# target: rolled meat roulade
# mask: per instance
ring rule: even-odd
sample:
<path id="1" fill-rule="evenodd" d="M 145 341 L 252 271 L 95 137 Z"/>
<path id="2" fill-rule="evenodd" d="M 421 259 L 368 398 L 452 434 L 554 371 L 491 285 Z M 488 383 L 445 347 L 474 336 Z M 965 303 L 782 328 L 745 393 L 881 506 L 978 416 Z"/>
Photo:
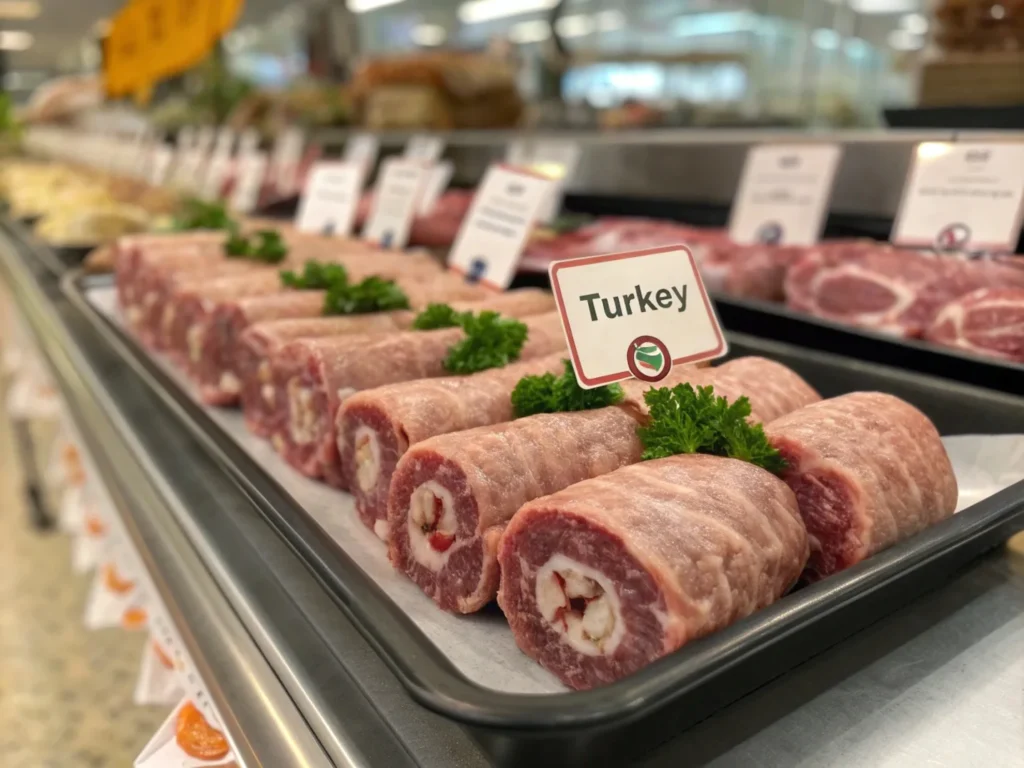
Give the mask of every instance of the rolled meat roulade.
<path id="1" fill-rule="evenodd" d="M 520 507 L 538 497 L 555 493 L 570 485 L 639 461 L 643 448 L 636 430 L 648 415 L 644 395 L 651 385 L 633 379 L 622 383 L 626 398 L 619 406 L 571 413 L 540 414 L 505 423 L 431 438 L 411 446 L 394 469 L 388 501 L 389 558 L 444 609 L 464 613 L 477 611 L 493 599 L 498 585 L 497 542 L 506 524 Z M 688 382 L 695 386 L 713 386 L 715 393 L 731 402 L 744 395 L 750 399 L 753 421 L 764 421 L 781 415 L 780 407 L 797 407 L 821 399 L 795 372 L 772 361 L 757 357 L 734 360 L 715 368 L 675 368 L 659 386 L 669 387 Z"/>
<path id="2" fill-rule="evenodd" d="M 926 415 L 896 396 L 874 392 L 857 392 L 809 405 L 770 422 L 765 434 L 789 464 L 782 477 L 794 491 L 810 537 L 811 555 L 804 578 L 811 581 L 819 580 L 852 565 L 954 514 L 958 497 L 957 480 L 938 432 Z"/>
<path id="3" fill-rule="evenodd" d="M 275 384 L 286 388 L 288 405 L 288 428 L 283 433 L 283 454 L 287 461 L 309 477 L 322 477 L 334 487 L 344 488 L 335 431 L 335 420 L 340 403 L 356 392 L 402 381 L 440 377 L 449 373 L 443 364 L 451 348 L 465 336 L 460 327 L 430 331 L 412 331 L 370 336 L 349 336 L 298 340 L 282 348 L 273 362 Z M 529 335 L 519 357 L 524 360 L 564 351 L 565 345 L 560 319 L 557 312 L 523 318 Z"/>
<path id="4" fill-rule="evenodd" d="M 431 437 L 508 421 L 514 418 L 511 401 L 512 390 L 523 376 L 562 372 L 564 368 L 563 353 L 556 354 L 466 376 L 453 376 L 404 382 L 356 393 L 344 402 L 338 412 L 336 430 L 344 485 L 353 494 L 360 519 L 382 539 L 387 540 L 388 495 L 395 466 L 410 446 Z"/>
<path id="5" fill-rule="evenodd" d="M 243 332 L 252 324 L 284 319 L 310 319 L 321 315 L 326 291 L 299 291 L 287 290 L 279 293 L 222 302 L 211 312 L 202 332 L 203 345 L 197 361 L 193 362 L 192 372 L 199 383 L 203 400 L 211 404 L 228 405 L 236 403 L 240 397 L 243 378 L 235 369 L 239 354 L 239 341 Z M 453 301 L 453 307 L 460 311 L 490 309 L 509 316 L 520 317 L 554 310 L 554 299 L 549 293 L 536 289 L 525 289 L 487 296 L 479 301 Z M 398 282 L 404 288 L 414 308 L 421 308 L 432 301 L 446 301 L 459 296 L 465 283 L 457 279 L 457 289 L 448 275 L 427 277 L 413 284 L 403 277 Z M 417 314 L 416 310 L 390 313 L 396 330 L 409 329 Z M 388 323 L 365 327 L 371 331 L 389 329 Z M 331 334 L 309 334 L 322 336 Z"/>
<path id="6" fill-rule="evenodd" d="M 502 579 L 497 598 L 520 649 L 576 690 L 614 682 L 691 641 L 723 628 L 780 598 L 797 580 L 808 557 L 808 540 L 793 493 L 778 477 L 745 461 L 704 455 L 680 455 L 636 464 L 571 486 L 555 494 L 533 500 L 515 513 L 497 547 Z"/>

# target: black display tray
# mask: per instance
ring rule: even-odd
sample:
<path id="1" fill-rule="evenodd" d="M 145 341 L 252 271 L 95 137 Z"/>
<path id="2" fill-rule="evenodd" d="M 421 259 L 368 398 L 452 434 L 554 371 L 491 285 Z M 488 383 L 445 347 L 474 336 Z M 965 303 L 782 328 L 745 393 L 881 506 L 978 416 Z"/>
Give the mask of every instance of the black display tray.
<path id="1" fill-rule="evenodd" d="M 923 341 L 901 338 L 822 319 L 790 309 L 783 304 L 757 300 L 735 298 L 719 294 L 714 299 L 720 320 L 728 330 L 786 342 L 804 347 L 840 353 L 845 356 L 915 371 L 937 377 L 953 379 L 975 386 L 998 390 L 1017 395 L 1024 395 L 1024 365 L 975 355 Z"/>
<path id="2" fill-rule="evenodd" d="M 65 294 L 124 360 L 182 421 L 298 553 L 418 703 L 465 725 L 501 765 L 618 765 L 627 763 L 705 717 L 900 607 L 954 575 L 956 570 L 1024 527 L 1024 480 L 964 510 L 950 519 L 825 581 L 795 591 L 775 604 L 719 633 L 695 642 L 616 683 L 590 691 L 545 695 L 515 695 L 496 692 L 467 679 L 285 493 L 135 341 L 91 306 L 84 292 L 97 278 L 69 274 L 63 284 Z M 730 333 L 731 356 L 762 354 L 792 367 L 826 396 L 864 389 L 890 392 L 912 402 L 930 416 L 943 434 L 1024 433 L 1024 399 L 822 352 Z"/>

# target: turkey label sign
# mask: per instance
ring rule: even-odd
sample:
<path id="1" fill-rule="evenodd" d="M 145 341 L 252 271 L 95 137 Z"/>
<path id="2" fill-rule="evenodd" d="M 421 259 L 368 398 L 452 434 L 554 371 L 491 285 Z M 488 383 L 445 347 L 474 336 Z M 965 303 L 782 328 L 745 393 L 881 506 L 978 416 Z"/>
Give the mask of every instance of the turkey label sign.
<path id="1" fill-rule="evenodd" d="M 654 383 L 666 378 L 674 364 L 694 363 L 722 356 L 729 350 L 691 252 L 681 245 L 553 262 L 548 271 L 577 379 L 582 387 L 589 389 L 632 378 Z"/>
<path id="2" fill-rule="evenodd" d="M 926 142 L 918 145 L 891 237 L 893 243 L 910 247 L 930 247 L 940 251 L 963 251 L 1013 252 L 1018 239 L 1024 214 L 1024 143 L 960 143 Z"/>

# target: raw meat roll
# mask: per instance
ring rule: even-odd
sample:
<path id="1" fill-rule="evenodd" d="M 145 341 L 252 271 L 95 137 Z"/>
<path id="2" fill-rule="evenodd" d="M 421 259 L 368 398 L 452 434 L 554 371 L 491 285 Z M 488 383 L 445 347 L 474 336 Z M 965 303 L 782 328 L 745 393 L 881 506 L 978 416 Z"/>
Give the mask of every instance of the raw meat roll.
<path id="1" fill-rule="evenodd" d="M 893 395 L 871 392 L 858 392 L 816 403 L 776 419 L 765 428 L 769 438 L 790 465 L 782 476 L 795 493 L 811 540 L 811 555 L 805 577 L 816 581 L 843 569 L 954 514 L 958 493 L 952 466 L 934 424 L 917 409 Z"/>
<path id="2" fill-rule="evenodd" d="M 344 487 L 335 432 L 335 420 L 340 403 L 356 392 L 401 381 L 439 377 L 446 374 L 443 363 L 451 347 L 464 336 L 460 327 L 432 331 L 416 331 L 370 336 L 352 336 L 299 340 L 284 347 L 275 359 L 280 370 L 300 372 L 285 384 L 288 403 L 288 428 L 283 434 L 285 459 L 309 477 L 321 476 L 335 487 Z M 520 355 L 525 360 L 564 350 L 564 338 L 558 313 L 549 313 L 523 319 L 530 333 Z M 275 373 L 275 381 L 282 381 Z"/>
<path id="3" fill-rule="evenodd" d="M 343 403 L 335 421 L 344 484 L 353 494 L 360 519 L 386 540 L 389 489 L 395 466 L 411 445 L 431 437 L 508 421 L 514 418 L 511 403 L 511 392 L 522 377 L 564 370 L 563 353 L 556 354 L 466 376 L 455 376 L 404 382 L 357 393 Z"/>
<path id="4" fill-rule="evenodd" d="M 1024 288 L 989 288 L 975 291 L 945 305 L 926 334 L 926 339 L 940 344 L 976 354 L 1024 363 Z"/>
<path id="5" fill-rule="evenodd" d="M 394 470 L 389 497 L 390 558 L 395 566 L 411 578 L 444 609 L 461 612 L 477 611 L 493 598 L 499 581 L 495 547 L 504 527 L 518 509 L 531 500 L 639 460 L 642 450 L 636 429 L 648 412 L 642 396 L 650 386 L 634 380 L 623 383 L 627 399 L 619 406 L 575 413 L 541 414 L 501 424 L 431 438 L 410 447 Z M 819 399 L 817 393 L 788 368 L 762 358 L 742 358 L 712 369 L 676 368 L 659 386 L 689 382 L 696 386 L 713 386 L 717 394 L 732 401 L 745 394 L 751 401 L 753 421 L 779 416 L 783 401 L 796 408 Z M 794 393 L 787 400 L 776 393 L 788 386 Z M 769 394 L 762 403 L 761 392 Z"/>
<path id="6" fill-rule="evenodd" d="M 572 688 L 584 689 L 618 680 L 691 641 L 721 629 L 780 598 L 796 582 L 808 557 L 808 540 L 793 493 L 779 478 L 752 464 L 738 460 L 690 454 L 645 462 L 585 481 L 527 504 L 514 515 L 499 543 L 501 583 L 498 599 L 520 648 Z"/>

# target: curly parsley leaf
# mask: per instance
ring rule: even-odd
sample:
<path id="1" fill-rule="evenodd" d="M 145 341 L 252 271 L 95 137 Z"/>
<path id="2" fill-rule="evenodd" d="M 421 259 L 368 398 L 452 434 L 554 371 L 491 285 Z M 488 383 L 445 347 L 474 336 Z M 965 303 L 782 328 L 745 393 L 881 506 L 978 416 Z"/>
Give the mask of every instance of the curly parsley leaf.
<path id="1" fill-rule="evenodd" d="M 431 303 L 414 318 L 412 327 L 416 330 L 429 330 L 452 327 L 461 327 L 464 313 L 457 312 L 449 305 L 445 304 Z"/>
<path id="2" fill-rule="evenodd" d="M 337 315 L 358 314 L 405 309 L 410 307 L 408 297 L 394 281 L 371 276 L 358 283 L 339 282 L 328 286 L 324 307 L 324 315 Z"/>
<path id="3" fill-rule="evenodd" d="M 323 263 L 312 260 L 306 262 L 301 272 L 286 270 L 280 272 L 282 285 L 301 290 L 308 290 L 327 289 L 334 285 L 348 282 L 347 270 L 340 264 Z"/>
<path id="4" fill-rule="evenodd" d="M 702 453 L 730 457 L 748 461 L 777 474 L 786 468 L 786 464 L 779 451 L 770 445 L 761 425 L 747 423 L 752 411 L 747 397 L 740 397 L 731 404 L 723 397 L 715 396 L 712 385 L 694 388 L 689 382 L 670 388 L 652 388 L 645 393 L 645 400 L 649 408 L 649 424 L 638 428 L 638 434 L 644 447 L 642 458 L 646 460 L 688 453 Z"/>
<path id="5" fill-rule="evenodd" d="M 279 232 L 272 230 L 262 230 L 255 233 L 255 241 L 252 246 L 251 257 L 256 260 L 271 264 L 280 263 L 288 255 L 288 248 Z"/>
<path id="6" fill-rule="evenodd" d="M 174 218 L 172 226 L 174 230 L 180 231 L 199 230 L 233 230 L 236 225 L 230 217 L 225 206 L 219 203 L 211 203 L 196 199 L 190 199 L 185 201 L 179 214 Z"/>
<path id="7" fill-rule="evenodd" d="M 460 324 L 466 337 L 452 346 L 443 364 L 449 372 L 466 374 L 506 365 L 510 362 L 518 359 L 528 335 L 528 327 L 518 320 L 502 317 L 498 312 L 486 310 L 475 315 L 466 312 L 461 318 Z"/>
<path id="8" fill-rule="evenodd" d="M 519 417 L 540 413 L 549 413 L 595 409 L 617 404 L 624 399 L 624 393 L 620 385 L 614 384 L 587 390 L 580 387 L 570 360 L 564 360 L 565 369 L 561 377 L 550 373 L 539 376 L 526 376 L 518 382 L 512 394 L 512 402 L 514 413 Z"/>
<path id="9" fill-rule="evenodd" d="M 231 230 L 229 236 L 224 245 L 225 256 L 239 258 L 248 258 L 251 254 L 252 244 L 248 238 L 241 234 L 236 230 Z"/>

